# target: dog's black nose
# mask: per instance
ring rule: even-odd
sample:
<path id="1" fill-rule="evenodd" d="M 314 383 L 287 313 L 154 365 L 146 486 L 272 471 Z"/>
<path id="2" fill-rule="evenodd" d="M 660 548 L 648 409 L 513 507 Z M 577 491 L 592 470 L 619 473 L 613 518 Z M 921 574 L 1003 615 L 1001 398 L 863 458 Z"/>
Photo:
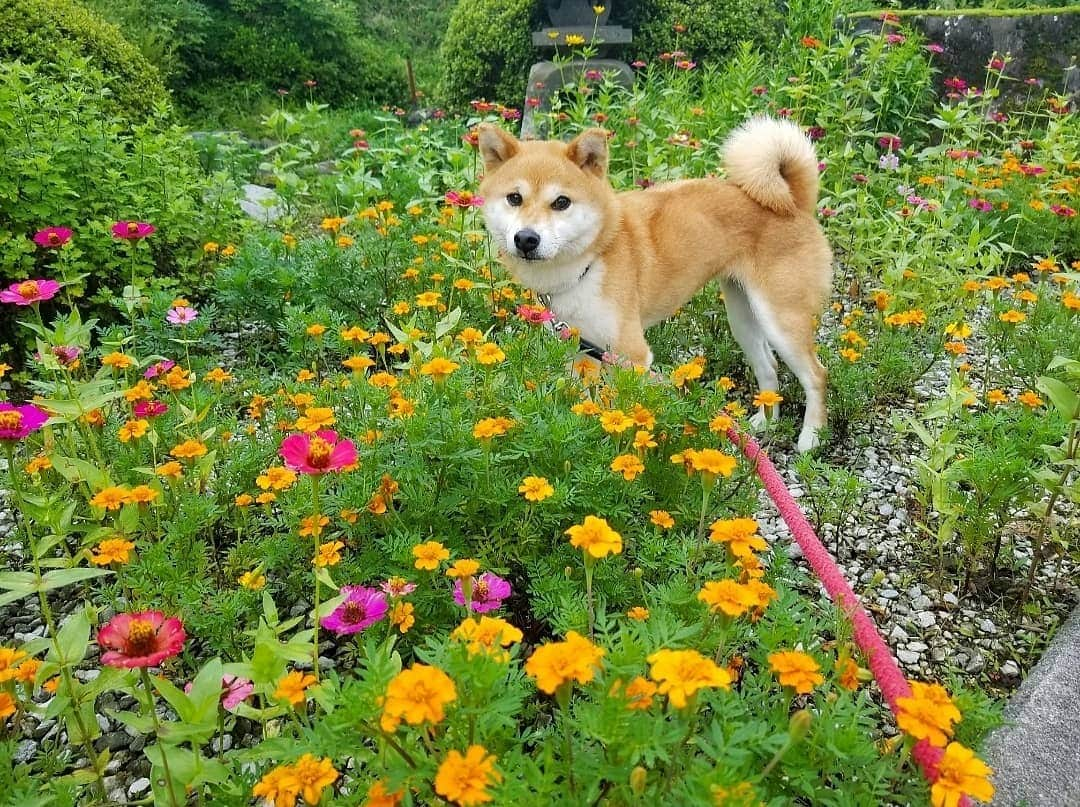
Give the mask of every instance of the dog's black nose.
<path id="1" fill-rule="evenodd" d="M 531 229 L 523 229 L 514 234 L 514 244 L 521 253 L 526 255 L 532 252 L 539 246 L 541 239 L 539 234 L 535 231 Z"/>

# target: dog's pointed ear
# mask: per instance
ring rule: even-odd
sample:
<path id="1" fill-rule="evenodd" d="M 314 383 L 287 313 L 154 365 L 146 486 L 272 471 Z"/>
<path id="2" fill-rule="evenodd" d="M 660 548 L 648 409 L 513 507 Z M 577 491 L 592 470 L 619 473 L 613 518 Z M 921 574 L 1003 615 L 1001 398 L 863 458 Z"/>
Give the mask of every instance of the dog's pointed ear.
<path id="1" fill-rule="evenodd" d="M 485 173 L 490 174 L 502 164 L 513 157 L 519 150 L 520 144 L 517 139 L 500 127 L 486 123 L 480 125 L 477 130 L 479 152 L 484 163 Z"/>
<path id="2" fill-rule="evenodd" d="M 608 134 L 604 129 L 593 128 L 585 131 L 569 143 L 567 147 L 567 157 L 587 173 L 600 177 L 606 176 L 608 167 Z"/>

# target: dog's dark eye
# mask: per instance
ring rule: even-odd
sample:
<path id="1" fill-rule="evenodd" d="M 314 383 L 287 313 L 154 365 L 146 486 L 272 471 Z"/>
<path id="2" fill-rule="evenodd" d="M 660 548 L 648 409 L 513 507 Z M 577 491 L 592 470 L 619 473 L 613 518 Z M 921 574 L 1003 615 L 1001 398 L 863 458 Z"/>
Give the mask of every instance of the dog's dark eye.
<path id="1" fill-rule="evenodd" d="M 522 195 L 516 192 L 512 192 L 506 196 L 506 200 L 508 204 L 515 207 L 520 206 L 523 202 Z"/>
<path id="2" fill-rule="evenodd" d="M 566 210 L 571 206 L 571 200 L 567 197 L 560 194 L 551 204 L 551 208 L 558 211 Z"/>

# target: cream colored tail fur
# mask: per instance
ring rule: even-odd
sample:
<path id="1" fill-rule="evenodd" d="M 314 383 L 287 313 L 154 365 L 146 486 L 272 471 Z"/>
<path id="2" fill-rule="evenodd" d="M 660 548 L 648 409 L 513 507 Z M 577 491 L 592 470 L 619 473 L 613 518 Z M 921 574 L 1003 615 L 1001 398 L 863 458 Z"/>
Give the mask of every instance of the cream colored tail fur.
<path id="1" fill-rule="evenodd" d="M 791 121 L 757 116 L 730 133 L 723 150 L 727 178 L 758 203 L 778 213 L 791 215 L 800 210 L 811 213 L 815 211 L 818 194 L 818 160 L 811 142 L 797 125 Z"/>

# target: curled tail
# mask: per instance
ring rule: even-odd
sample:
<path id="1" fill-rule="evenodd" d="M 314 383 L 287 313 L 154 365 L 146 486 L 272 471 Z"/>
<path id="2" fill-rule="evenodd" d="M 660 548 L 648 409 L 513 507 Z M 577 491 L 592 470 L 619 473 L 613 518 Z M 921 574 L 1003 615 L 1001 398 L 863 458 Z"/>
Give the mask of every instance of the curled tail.
<path id="1" fill-rule="evenodd" d="M 815 211 L 818 194 L 818 161 L 812 144 L 799 127 L 791 121 L 766 117 L 756 117 L 745 123 L 730 134 L 724 146 L 724 162 L 728 179 L 740 188 L 757 203 L 778 213 L 791 215 L 800 210 L 811 213 Z"/>

